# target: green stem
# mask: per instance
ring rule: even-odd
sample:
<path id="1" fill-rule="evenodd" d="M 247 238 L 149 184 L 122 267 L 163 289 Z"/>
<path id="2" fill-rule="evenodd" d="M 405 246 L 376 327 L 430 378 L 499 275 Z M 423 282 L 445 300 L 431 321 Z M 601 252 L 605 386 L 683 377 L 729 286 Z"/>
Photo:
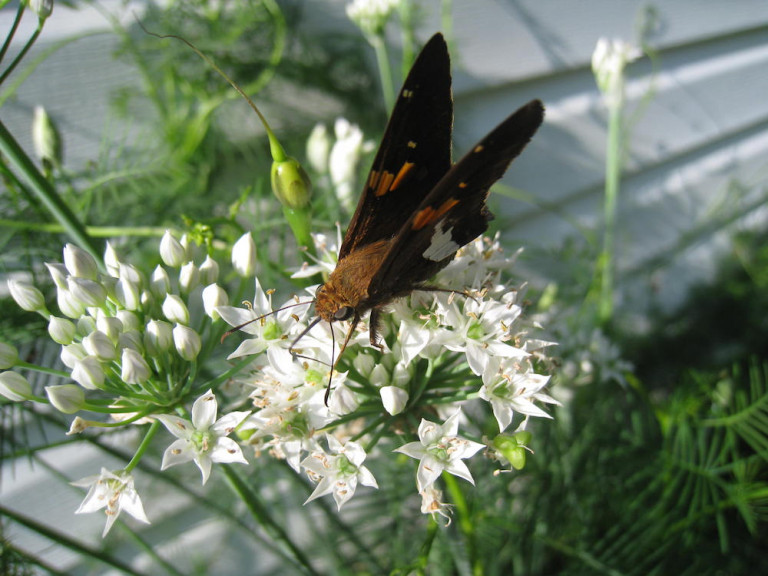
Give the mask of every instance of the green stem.
<path id="1" fill-rule="evenodd" d="M 26 6 L 25 2 L 21 2 L 18 7 L 17 12 L 10 30 L 0 50 L 0 63 L 5 56 L 15 34 L 17 30 Z"/>
<path id="2" fill-rule="evenodd" d="M 607 324 L 613 317 L 614 267 L 614 245 L 616 212 L 619 193 L 622 157 L 622 106 L 620 101 L 610 107 L 606 156 L 606 175 L 604 209 L 604 235 L 602 252 L 599 260 L 600 282 L 600 293 L 598 309 L 598 319 L 603 324 Z"/>
<path id="3" fill-rule="evenodd" d="M 389 59 L 383 35 L 368 36 L 369 43 L 373 46 L 376 55 L 382 91 L 385 104 L 388 113 L 393 110 L 395 99 L 395 93 L 392 81 L 392 76 Z"/>
<path id="4" fill-rule="evenodd" d="M 458 527 L 465 537 L 469 560 L 474 575 L 480 576 L 484 573 L 482 560 L 477 554 L 477 548 L 475 542 L 475 536 L 474 525 L 470 513 L 468 505 L 463 492 L 456 478 L 448 473 L 444 471 L 442 478 L 450 495 L 451 501 L 455 508 Z"/>
<path id="5" fill-rule="evenodd" d="M 41 174 L 34 164 L 2 122 L 0 120 L 0 154 L 4 155 L 26 183 L 34 195 L 60 224 L 75 243 L 90 253 L 98 262 L 102 262 L 100 251 L 79 220 L 69 207 L 57 193 L 50 182 Z"/>
<path id="6" fill-rule="evenodd" d="M 39 36 L 42 30 L 42 20 L 40 20 L 37 28 L 23 48 L 0 77 L 0 86 L 7 79 L 24 57 Z"/>
<path id="7" fill-rule="evenodd" d="M 125 472 L 130 473 L 138 464 L 144 454 L 147 450 L 152 439 L 156 433 L 160 426 L 160 422 L 156 419 L 151 425 L 140 445 L 128 465 L 124 468 Z"/>

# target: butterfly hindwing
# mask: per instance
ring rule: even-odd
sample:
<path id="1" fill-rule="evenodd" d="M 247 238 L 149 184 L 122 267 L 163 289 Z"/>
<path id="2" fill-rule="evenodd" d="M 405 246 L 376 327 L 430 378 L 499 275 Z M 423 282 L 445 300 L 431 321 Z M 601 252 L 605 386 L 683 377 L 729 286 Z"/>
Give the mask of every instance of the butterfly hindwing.
<path id="1" fill-rule="evenodd" d="M 518 110 L 501 123 L 475 146 L 445 174 L 416 208 L 398 232 L 380 266 L 369 283 L 369 296 L 372 301 L 383 300 L 390 295 L 400 295 L 408 292 L 431 277 L 451 260 L 459 248 L 470 242 L 485 231 L 492 216 L 485 205 L 489 189 L 504 173 L 511 162 L 524 148 L 543 121 L 544 110 L 541 101 L 533 100 Z"/>
<path id="2" fill-rule="evenodd" d="M 423 48 L 406 79 L 400 93 L 365 185 L 364 190 L 346 233 L 339 254 L 339 261 L 356 249 L 379 240 L 389 240 L 401 230 L 403 224 L 451 166 L 451 137 L 453 116 L 451 90 L 450 62 L 446 44 L 441 34 L 435 34 Z"/>

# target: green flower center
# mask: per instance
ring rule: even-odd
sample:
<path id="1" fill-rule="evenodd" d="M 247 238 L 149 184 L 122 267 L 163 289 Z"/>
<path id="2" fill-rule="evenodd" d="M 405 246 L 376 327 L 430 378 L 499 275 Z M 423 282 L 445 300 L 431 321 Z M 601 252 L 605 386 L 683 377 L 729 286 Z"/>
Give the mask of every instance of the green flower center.
<path id="1" fill-rule="evenodd" d="M 476 340 L 480 340 L 485 336 L 485 332 L 483 327 L 481 323 L 477 321 L 473 321 L 470 325 L 467 332 L 467 337 Z"/>
<path id="2" fill-rule="evenodd" d="M 193 442 L 198 453 L 205 453 L 211 450 L 215 444 L 216 440 L 216 435 L 209 430 L 196 430 L 194 434 L 192 435 L 191 440 Z"/>
<path id="3" fill-rule="evenodd" d="M 276 321 L 272 320 L 267 322 L 264 327 L 262 333 L 262 337 L 266 340 L 275 340 L 281 338 L 282 332 L 279 326 Z"/>

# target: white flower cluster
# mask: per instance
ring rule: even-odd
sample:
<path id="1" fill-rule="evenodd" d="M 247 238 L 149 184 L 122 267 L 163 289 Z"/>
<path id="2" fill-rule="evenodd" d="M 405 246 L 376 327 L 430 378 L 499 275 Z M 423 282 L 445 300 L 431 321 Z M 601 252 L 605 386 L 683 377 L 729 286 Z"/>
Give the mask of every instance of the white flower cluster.
<path id="1" fill-rule="evenodd" d="M 399 6 L 401 0 L 354 0 L 346 6 L 347 16 L 360 28 L 363 33 L 370 36 L 381 34 L 384 27 L 392 14 Z"/>
<path id="2" fill-rule="evenodd" d="M 60 317 L 48 312 L 42 293 L 31 286 L 13 281 L 9 287 L 18 304 L 48 317 L 50 336 L 62 346 L 61 358 L 76 383 L 46 388 L 50 403 L 65 413 L 102 408 L 87 397 L 90 391 L 110 397 L 109 409 L 117 423 L 107 424 L 75 418 L 70 434 L 92 427 L 156 421 L 146 434 L 149 440 L 160 423 L 177 439 L 165 450 L 161 469 L 193 461 L 207 482 L 213 463 L 232 462 L 247 464 L 241 445 L 286 461 L 297 473 L 303 471 L 318 484 L 306 502 L 331 493 L 340 509 L 354 494 L 358 485 L 377 487 L 376 479 L 364 464 L 374 446 L 382 447 L 393 417 L 406 411 L 417 416 L 438 412 L 448 417 L 442 425 L 422 418 L 417 440 L 388 448 L 419 460 L 416 481 L 424 512 L 448 517 L 448 507 L 435 483 L 444 471 L 474 482 L 465 462 L 484 447 L 503 464 L 521 468 L 529 434 L 524 430 L 529 416 L 548 416 L 538 404 L 555 402 L 542 391 L 549 378 L 536 372 L 537 359 L 549 343 L 529 338 L 516 291 L 500 281 L 514 260 L 504 255 L 497 239 L 480 238 L 461 249 L 455 259 L 435 278 L 435 285 L 465 287 L 466 294 L 436 291 L 416 292 L 393 303 L 381 323 L 382 349 L 371 346 L 366 329 L 354 335 L 341 358 L 340 351 L 349 323 L 315 323 L 309 331 L 313 286 L 305 299 L 294 297 L 277 308 L 256 279 L 254 301 L 244 308 L 228 306 L 226 292 L 217 283 L 220 267 L 209 256 L 198 266 L 189 246 L 166 233 L 159 248 L 162 261 L 147 279 L 138 268 L 122 262 L 108 245 L 103 274 L 94 258 L 70 244 L 64 250 L 64 264 L 47 264 L 55 283 Z M 205 360 L 201 352 L 210 348 L 199 334 L 218 340 L 218 333 L 207 328 L 219 318 L 248 335 L 230 355 L 234 368 L 214 381 L 242 390 L 245 410 L 230 411 L 217 418 L 218 404 L 213 391 L 194 381 L 194 364 Z M 103 471 L 76 484 L 91 488 L 78 513 L 105 509 L 108 520 L 105 535 L 122 509 L 141 521 L 148 521 L 130 473 L 136 457 L 124 470 Z M 462 437 L 457 433 L 466 403 L 488 404 L 498 424 L 499 435 L 482 443 Z M 233 246 L 232 267 L 244 277 L 254 274 L 257 248 L 248 233 Z M 28 382 L 13 370 L 0 374 L 0 394 L 13 401 L 45 401 L 32 396 Z M 336 248 L 317 235 L 318 262 L 295 273 L 299 278 L 332 269 Z M 0 369 L 20 365 L 14 348 L 0 345 Z M 192 392 L 197 397 L 188 413 L 168 414 L 168 407 L 188 402 Z M 327 407 L 324 400 L 328 384 L 333 389 Z M 505 433 L 518 414 L 515 433 Z M 470 433 L 480 440 L 479 426 Z"/>
<path id="3" fill-rule="evenodd" d="M 535 372 L 536 359 L 550 343 L 527 338 L 516 291 L 499 282 L 502 270 L 507 270 L 514 259 L 505 256 L 497 239 L 480 238 L 460 250 L 455 260 L 436 276 L 435 285 L 468 287 L 468 295 L 445 292 L 417 292 L 392 304 L 380 327 L 384 352 L 370 345 L 366 329 L 354 335 L 338 364 L 339 371 L 330 371 L 349 326 L 345 323 L 319 323 L 290 347 L 308 326 L 310 301 L 296 298 L 276 309 L 257 281 L 253 305 L 247 308 L 219 307 L 218 312 L 225 321 L 250 335 L 229 358 L 254 356 L 250 372 L 237 378 L 250 391 L 256 411 L 241 424 L 257 454 L 265 451 L 284 460 L 298 472 L 303 467 L 312 478 L 322 479 L 310 499 L 332 491 L 339 507 L 354 493 L 357 482 L 375 487 L 375 480 L 361 464 L 365 455 L 354 428 L 339 425 L 326 440 L 330 453 L 319 444 L 314 432 L 333 427 L 334 420 L 346 415 L 345 422 L 355 411 L 396 414 L 453 397 L 456 406 L 471 397 L 488 401 L 502 433 L 511 425 L 515 413 L 526 417 L 547 415 L 537 404 L 556 402 L 542 391 L 549 378 Z M 484 445 L 456 437 L 459 412 L 455 412 L 442 426 L 423 420 L 419 431 L 420 443 L 407 444 L 399 450 L 421 460 L 416 482 L 430 512 L 444 513 L 432 485 L 444 469 L 471 481 L 471 475 L 460 460 L 476 453 Z M 320 271 L 332 269 L 329 256 L 337 251 L 321 236 L 317 236 L 318 264 L 302 268 L 295 276 L 308 277 Z M 329 379 L 332 390 L 328 407 L 322 402 Z M 355 438 L 343 445 L 338 438 Z"/>

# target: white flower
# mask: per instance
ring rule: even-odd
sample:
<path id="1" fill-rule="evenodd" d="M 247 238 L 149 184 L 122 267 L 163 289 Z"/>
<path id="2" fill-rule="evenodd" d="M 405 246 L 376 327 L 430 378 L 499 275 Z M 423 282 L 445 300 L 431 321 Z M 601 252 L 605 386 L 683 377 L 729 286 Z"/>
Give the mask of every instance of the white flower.
<path id="1" fill-rule="evenodd" d="M 107 519 L 102 537 L 105 537 L 120 514 L 124 510 L 136 519 L 148 525 L 149 521 L 145 513 L 139 496 L 134 487 L 133 477 L 129 473 L 122 471 L 111 472 L 102 467 L 100 475 L 91 476 L 71 483 L 75 486 L 89 488 L 89 492 L 75 513 L 78 514 L 94 512 L 104 508 Z"/>
<path id="2" fill-rule="evenodd" d="M 367 35 L 373 35 L 382 33 L 383 29 L 394 10 L 398 7 L 400 0 L 354 0 L 346 6 L 347 16 Z"/>
<path id="3" fill-rule="evenodd" d="M 105 373 L 98 359 L 94 356 L 85 356 L 84 358 L 75 361 L 71 375 L 74 380 L 83 387 L 89 389 L 94 390 L 102 387 L 105 380 Z"/>
<path id="4" fill-rule="evenodd" d="M 417 485 L 420 493 L 432 485 L 444 470 L 474 484 L 470 471 L 461 460 L 470 457 L 483 448 L 483 444 L 457 437 L 458 421 L 461 414 L 460 408 L 441 425 L 422 419 L 418 430 L 419 442 L 411 442 L 395 450 L 420 461 L 417 473 Z"/>
<path id="5" fill-rule="evenodd" d="M 223 320 L 232 326 L 241 326 L 242 331 L 253 336 L 243 341 L 235 351 L 229 355 L 228 359 L 257 354 L 273 347 L 288 348 L 291 342 L 289 335 L 298 334 L 301 318 L 307 314 L 309 306 L 297 306 L 281 310 L 273 315 L 271 296 L 263 291 L 257 277 L 255 283 L 255 292 L 252 306 L 248 309 L 225 306 L 218 306 L 216 310 Z M 255 319 L 263 315 L 268 315 L 257 322 Z M 289 301 L 288 305 L 297 303 Z"/>
<path id="6" fill-rule="evenodd" d="M 358 164 L 364 149 L 363 134 L 359 127 L 343 118 L 338 118 L 334 126 L 337 139 L 330 152 L 328 170 L 337 196 L 346 210 L 351 211 L 353 202 L 352 194 L 356 186 Z"/>
<path id="7" fill-rule="evenodd" d="M 433 485 L 427 487 L 419 493 L 422 497 L 421 512 L 424 514 L 431 514 L 434 519 L 436 515 L 440 515 L 447 519 L 446 526 L 447 526 L 451 523 L 450 510 L 450 504 L 442 502 L 443 495 L 441 490 L 435 489 Z"/>
<path id="8" fill-rule="evenodd" d="M 639 58 L 642 54 L 640 49 L 620 39 L 608 39 L 603 37 L 599 39 L 592 56 L 592 69 L 599 89 L 605 96 L 608 106 L 615 106 L 620 104 L 623 97 L 624 71 L 626 64 Z"/>
<path id="9" fill-rule="evenodd" d="M 518 370 L 512 365 L 504 364 L 500 358 L 494 358 L 489 361 L 486 371 L 482 374 L 483 384 L 479 392 L 479 396 L 490 403 L 499 426 L 500 433 L 504 431 L 511 422 L 515 411 L 528 416 L 551 417 L 534 403 L 535 400 L 551 403 L 556 402 L 548 396 L 541 393 L 541 389 L 548 383 L 549 376 L 540 375 L 528 370 Z"/>
<path id="10" fill-rule="evenodd" d="M 334 436 L 326 435 L 330 454 L 318 449 L 313 452 L 300 463 L 306 470 L 311 479 L 319 480 L 318 485 L 304 504 L 332 492 L 339 510 L 354 494 L 358 483 L 369 487 L 378 488 L 376 480 L 367 468 L 361 464 L 367 456 L 361 445 L 355 442 L 348 442 L 343 445 Z"/>
<path id="11" fill-rule="evenodd" d="M 234 270 L 242 277 L 249 277 L 254 275 L 257 261 L 256 246 L 250 231 L 241 237 L 234 245 L 232 249 L 231 259 Z"/>
<path id="12" fill-rule="evenodd" d="M 213 462 L 222 463 L 237 462 L 247 464 L 240 447 L 234 440 L 226 437 L 248 416 L 250 412 L 234 412 L 227 414 L 216 420 L 217 410 L 217 400 L 209 389 L 193 403 L 191 421 L 172 415 L 158 415 L 157 417 L 177 439 L 165 450 L 161 470 L 193 460 L 202 473 L 202 483 L 205 484 L 208 480 Z"/>

